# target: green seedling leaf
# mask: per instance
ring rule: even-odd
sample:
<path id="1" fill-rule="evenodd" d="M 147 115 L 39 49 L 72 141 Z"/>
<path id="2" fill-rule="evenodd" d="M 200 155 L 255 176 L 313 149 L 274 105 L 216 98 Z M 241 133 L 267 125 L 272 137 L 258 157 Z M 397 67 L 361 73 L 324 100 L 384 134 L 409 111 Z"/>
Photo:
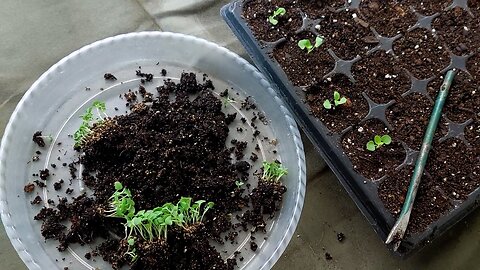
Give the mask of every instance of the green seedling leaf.
<path id="1" fill-rule="evenodd" d="M 388 135 L 383 135 L 381 138 L 381 140 L 384 144 L 389 145 L 392 141 L 391 137 Z"/>
<path id="2" fill-rule="evenodd" d="M 341 95 L 340 94 L 338 91 L 334 91 L 334 95 L 332 96 L 334 96 L 334 100 L 336 101 L 340 100 Z"/>
<path id="3" fill-rule="evenodd" d="M 344 104 L 348 101 L 347 100 L 345 97 L 341 97 L 340 100 L 336 101 L 335 100 L 336 106 Z"/>
<path id="4" fill-rule="evenodd" d="M 268 20 L 272 25 L 276 25 L 278 24 L 278 20 L 273 16 L 269 16 Z"/>
<path id="5" fill-rule="evenodd" d="M 206 208 L 208 208 L 209 209 L 214 207 L 214 203 L 212 202 L 208 202 Z"/>
<path id="6" fill-rule="evenodd" d="M 380 135 L 375 135 L 374 140 L 367 143 L 367 150 L 372 151 L 374 151 L 384 145 L 388 145 L 392 142 L 392 138 L 388 135 L 378 136 Z"/>
<path id="7" fill-rule="evenodd" d="M 286 9 L 282 7 L 279 7 L 279 9 L 278 7 L 276 11 L 275 9 L 274 16 L 282 16 L 286 14 Z"/>
<path id="8" fill-rule="evenodd" d="M 223 107 L 226 108 L 227 106 L 233 104 L 231 103 L 236 103 L 236 101 L 232 99 L 227 96 L 228 97 L 223 97 L 222 100 Z"/>
<path id="9" fill-rule="evenodd" d="M 170 216 L 166 217 L 164 221 L 166 225 L 172 225 L 173 223 L 172 218 L 173 217 Z"/>
<path id="10" fill-rule="evenodd" d="M 375 135 L 374 140 L 375 144 L 378 146 L 383 144 L 381 137 L 379 135 Z"/>
<path id="11" fill-rule="evenodd" d="M 278 8 L 278 9 L 274 11 L 273 15 L 272 15 L 268 17 L 268 21 L 273 25 L 277 25 L 278 23 L 278 19 L 277 21 L 276 17 L 285 15 L 286 13 L 286 9 L 281 7 Z"/>
<path id="12" fill-rule="evenodd" d="M 371 151 L 375 151 L 376 149 L 375 143 L 373 141 L 369 141 L 366 146 L 367 150 Z"/>
<path id="13" fill-rule="evenodd" d="M 238 188 L 239 188 L 244 185 L 244 182 L 240 181 L 237 180 L 235 183 L 237 187 Z"/>
<path id="14" fill-rule="evenodd" d="M 300 40 L 298 43 L 298 45 L 302 50 L 306 48 L 311 48 L 312 46 L 309 40 L 307 39 L 302 39 L 304 40 Z"/>
<path id="15" fill-rule="evenodd" d="M 129 246 L 133 246 L 135 244 L 135 240 L 133 238 L 129 238 L 127 241 L 127 242 Z"/>
<path id="16" fill-rule="evenodd" d="M 98 109 L 99 110 L 103 112 L 106 110 L 106 106 L 105 102 L 98 101 L 94 101 L 92 105 L 93 107 Z"/>
<path id="17" fill-rule="evenodd" d="M 87 108 L 85 114 L 81 115 L 81 117 L 83 121 L 79 128 L 74 134 L 75 147 L 80 147 L 86 140 L 89 135 L 92 131 L 90 128 L 91 127 L 90 122 L 94 120 L 93 114 L 92 112 L 94 107 L 98 110 L 98 114 L 101 121 L 105 120 L 104 119 L 100 114 L 101 111 L 105 116 L 109 117 L 105 114 L 106 106 L 104 102 L 98 101 L 94 101 L 91 106 Z"/>
<path id="18" fill-rule="evenodd" d="M 324 42 L 324 38 L 320 36 L 317 36 L 315 40 L 315 46 L 314 44 L 315 48 L 316 48 L 320 47 Z"/>
<path id="19" fill-rule="evenodd" d="M 123 189 L 123 185 L 119 182 L 118 181 L 114 183 L 115 190 L 119 191 Z"/>
<path id="20" fill-rule="evenodd" d="M 89 122 L 93 120 L 93 118 L 92 107 L 88 107 L 85 113 L 86 114 L 81 115 L 81 117 L 84 122 Z"/>
<path id="21" fill-rule="evenodd" d="M 279 163 L 277 161 L 269 162 L 264 161 L 263 164 L 263 174 L 262 179 L 265 181 L 279 181 L 281 177 L 287 174 L 288 174 L 288 170 L 285 168 Z"/>
<path id="22" fill-rule="evenodd" d="M 332 105 L 330 101 L 330 99 L 329 101 L 328 99 L 324 101 L 323 106 L 324 108 L 328 110 L 332 109 Z"/>

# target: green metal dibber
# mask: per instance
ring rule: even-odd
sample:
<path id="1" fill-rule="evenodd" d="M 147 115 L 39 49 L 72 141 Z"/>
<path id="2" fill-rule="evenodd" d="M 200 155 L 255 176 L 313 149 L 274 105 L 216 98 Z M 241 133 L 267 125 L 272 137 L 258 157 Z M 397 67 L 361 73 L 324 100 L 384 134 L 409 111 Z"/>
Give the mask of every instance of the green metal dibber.
<path id="1" fill-rule="evenodd" d="M 423 140 L 410 183 L 405 200 L 400 215 L 388 236 L 385 243 L 388 244 L 394 241 L 394 250 L 396 251 L 400 245 L 409 223 L 410 217 L 414 202 L 421 180 L 428 157 L 429 152 L 432 147 L 432 142 L 440 119 L 442 114 L 442 110 L 446 101 L 450 88 L 458 71 L 454 69 L 447 72 L 434 106 Z"/>

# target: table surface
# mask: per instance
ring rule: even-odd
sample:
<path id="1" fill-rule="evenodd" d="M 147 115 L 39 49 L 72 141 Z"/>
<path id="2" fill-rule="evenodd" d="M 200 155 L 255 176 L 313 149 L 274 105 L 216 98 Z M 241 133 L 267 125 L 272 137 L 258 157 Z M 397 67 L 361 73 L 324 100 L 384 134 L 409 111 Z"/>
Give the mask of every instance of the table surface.
<path id="1" fill-rule="evenodd" d="M 94 41 L 118 34 L 146 30 L 169 31 L 195 35 L 217 43 L 230 49 L 248 59 L 240 44 L 219 16 L 220 7 L 229 2 L 225 0 L 102 0 L 73 0 L 67 1 L 45 0 L 41 1 L 25 0 L 3 0 L 0 12 L 0 102 L 0 136 L 2 136 L 7 122 L 16 105 L 30 85 L 53 64 L 71 52 Z M 412 257 L 402 260 L 392 256 L 364 218 L 308 140 L 304 138 L 307 160 L 308 177 L 306 201 L 298 228 L 286 251 L 273 269 L 477 269 L 480 262 L 480 209 L 475 212 L 436 241 Z M 26 269 L 11 245 L 2 225 L 0 228 L 0 258 L 2 270 Z M 345 236 L 344 242 L 337 242 L 337 235 L 341 231 Z M 333 260 L 326 260 L 325 256 L 328 251 Z"/>

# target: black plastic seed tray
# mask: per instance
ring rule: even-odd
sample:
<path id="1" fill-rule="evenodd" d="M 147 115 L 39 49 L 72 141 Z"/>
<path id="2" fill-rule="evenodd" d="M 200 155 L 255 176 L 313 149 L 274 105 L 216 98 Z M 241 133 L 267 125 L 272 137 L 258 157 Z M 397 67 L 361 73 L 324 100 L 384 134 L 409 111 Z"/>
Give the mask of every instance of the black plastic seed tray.
<path id="1" fill-rule="evenodd" d="M 342 150 L 341 145 L 341 138 L 349 129 L 343 131 L 337 134 L 329 131 L 319 119 L 313 116 L 308 106 L 305 102 L 302 90 L 291 83 L 279 64 L 270 56 L 277 45 L 286 40 L 283 38 L 275 42 L 264 42 L 256 39 L 242 16 L 243 8 L 245 1 L 235 1 L 222 8 L 221 13 L 227 23 L 243 45 L 255 64 L 277 88 L 279 93 L 291 110 L 309 138 L 314 144 L 346 190 L 382 240 L 385 241 L 388 234 L 394 223 L 395 219 L 385 207 L 378 194 L 378 181 L 371 181 L 357 173 L 354 169 L 352 163 Z M 469 198 L 432 224 L 425 231 L 406 237 L 395 254 L 404 256 L 420 249 L 444 232 L 467 215 L 478 206 L 480 198 L 480 189 L 476 189 Z M 377 104 L 365 93 L 361 93 L 368 103 L 369 111 L 366 117 L 362 121 L 370 119 L 377 119 L 383 122 L 388 128 L 392 127 L 386 118 L 386 111 L 395 101 L 391 101 L 385 104 Z M 351 73 L 351 66 L 360 60 L 358 56 L 349 60 L 340 59 L 333 51 L 329 50 L 330 56 L 335 59 L 335 68 L 324 78 L 340 73 L 349 77 L 351 81 L 355 80 Z M 412 74 L 408 72 L 411 82 L 411 89 L 403 95 L 414 92 L 425 95 L 428 99 L 433 101 L 426 90 L 426 85 L 434 78 L 423 80 L 416 79 Z M 378 50 L 391 51 L 393 42 L 402 36 L 398 35 L 390 38 L 383 37 L 372 28 L 372 32 L 378 41 L 378 45 L 370 49 L 369 53 Z M 415 11 L 417 22 L 408 29 L 423 28 L 431 30 L 431 22 L 439 13 L 427 17 Z M 450 65 L 446 66 L 444 71 L 453 68 L 465 70 L 466 62 L 471 55 L 465 56 L 456 56 L 450 52 Z M 406 158 L 400 167 L 408 165 L 413 166 L 418 152 L 411 149 L 407 144 L 403 143 Z M 464 125 L 462 127 L 459 123 L 449 122 L 450 126 L 448 133 L 441 140 L 451 137 L 462 137 Z M 309 31 L 318 35 L 315 26 L 318 22 L 302 15 L 303 22 L 301 28 L 296 32 Z M 356 0 L 347 0 L 344 8 L 358 9 L 360 1 Z M 468 6 L 463 5 L 463 1 L 454 1 L 452 5 L 456 5 L 468 11 Z"/>

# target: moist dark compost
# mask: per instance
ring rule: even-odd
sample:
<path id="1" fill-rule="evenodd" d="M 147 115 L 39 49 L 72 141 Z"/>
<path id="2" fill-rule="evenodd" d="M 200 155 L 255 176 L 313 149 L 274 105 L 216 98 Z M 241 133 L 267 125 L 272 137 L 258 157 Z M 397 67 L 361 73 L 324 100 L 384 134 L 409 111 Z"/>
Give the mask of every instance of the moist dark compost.
<path id="1" fill-rule="evenodd" d="M 58 251 L 65 251 L 69 245 L 76 243 L 83 245 L 96 241 L 100 243 L 94 251 L 87 253 L 84 257 L 100 256 L 116 270 L 127 264 L 133 269 L 235 269 L 236 258 L 224 260 L 212 242 L 224 244 L 223 233 L 228 234 L 228 241 L 234 242 L 239 230 L 252 231 L 265 231 L 267 219 L 272 218 L 279 209 L 286 188 L 276 179 L 264 177 L 268 172 L 257 171 L 260 184 L 246 183 L 250 194 L 245 189 L 243 185 L 249 178 L 253 162 L 245 160 L 251 153 L 243 153 L 246 146 L 251 141 L 232 141 L 233 148 L 226 147 L 229 125 L 237 115 L 226 115 L 222 112 L 223 102 L 213 94 L 213 84 L 205 75 L 202 83 L 198 82 L 195 73 L 183 73 L 178 84 L 168 79 L 157 90 L 156 97 L 143 86 L 139 87 L 140 95 L 132 97 L 137 91 L 131 90 L 119 98 L 128 100 L 129 114 L 112 117 L 104 116 L 103 120 L 89 125 L 89 113 L 104 111 L 105 104 L 97 101 L 82 117 L 85 122 L 81 125 L 91 130 L 86 135 L 79 131 L 73 136 L 76 142 L 75 147 L 80 153 L 80 160 L 58 169 L 70 170 L 72 178 L 81 178 L 93 194 L 84 194 L 71 199 L 59 198 L 55 206 L 49 205 L 41 209 L 34 219 L 42 221 L 41 232 L 45 239 L 59 240 Z M 170 219 L 153 219 L 162 231 L 155 234 L 146 217 L 173 207 L 182 207 L 186 198 L 191 198 L 192 203 L 202 199 L 206 203 L 192 212 L 196 221 L 180 223 L 188 216 L 180 217 L 169 212 Z M 248 98 L 242 104 L 242 108 L 253 111 L 257 106 Z M 63 189 L 64 181 L 60 180 L 54 183 L 55 190 Z M 124 208 L 132 209 L 131 214 L 145 219 L 123 219 L 131 213 Z M 50 176 L 46 168 L 39 173 L 43 180 Z M 137 71 L 136 75 L 151 81 L 151 76 Z M 25 187 L 25 192 L 31 192 L 35 186 L 31 184 Z M 114 80 L 115 75 L 105 74 L 105 80 Z M 82 164 L 83 170 L 75 170 L 77 163 Z M 239 216 L 237 224 L 231 217 L 235 215 Z M 273 165 L 277 170 L 280 164 L 273 161 Z M 129 220 L 137 227 L 129 227 Z M 153 239 L 144 234 L 155 235 Z M 164 69 L 161 74 L 166 75 Z"/>
<path id="2" fill-rule="evenodd" d="M 338 166 L 337 173 L 353 179 L 341 179 L 351 195 L 363 200 L 366 216 L 382 230 L 381 234 L 387 234 L 402 207 L 415 162 L 432 109 L 446 71 L 454 68 L 459 70 L 447 99 L 414 208 L 407 233 L 413 243 L 407 249 L 417 245 L 435 233 L 438 225 L 444 230 L 455 222 L 436 222 L 442 217 L 454 211 L 464 202 L 468 201 L 467 209 L 473 209 L 475 198 L 479 198 L 480 176 L 480 156 L 478 148 L 480 141 L 480 67 L 480 37 L 480 6 L 477 1 L 430 0 L 422 1 L 381 1 L 377 0 L 327 1 L 298 1 L 278 0 L 274 1 L 249 0 L 237 2 L 236 10 L 224 11 L 226 20 L 237 35 L 242 38 L 257 64 L 270 75 L 293 105 L 291 106 L 315 141 Z M 286 11 L 278 24 L 272 25 L 267 18 L 282 6 Z M 302 18 L 302 24 L 296 22 L 299 12 Z M 380 140 L 385 135 L 386 144 Z M 454 219 L 458 220 L 458 210 Z M 431 226 L 433 232 L 427 230 Z"/>

